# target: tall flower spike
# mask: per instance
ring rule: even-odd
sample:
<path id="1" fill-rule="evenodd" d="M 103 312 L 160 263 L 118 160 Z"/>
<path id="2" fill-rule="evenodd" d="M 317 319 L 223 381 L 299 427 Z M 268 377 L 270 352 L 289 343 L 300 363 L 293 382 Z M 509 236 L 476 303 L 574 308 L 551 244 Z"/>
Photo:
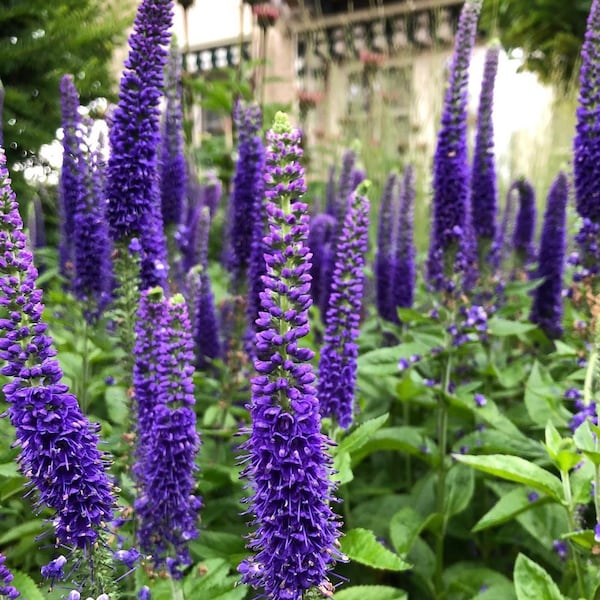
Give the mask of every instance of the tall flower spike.
<path id="1" fill-rule="evenodd" d="M 377 241 L 377 250 L 375 260 L 376 305 L 380 317 L 389 321 L 394 321 L 395 310 L 392 305 L 392 241 L 393 233 L 395 192 L 398 181 L 397 174 L 389 173 L 383 191 L 380 204 Z"/>
<path id="2" fill-rule="evenodd" d="M 574 141 L 574 182 L 577 211 L 581 217 L 589 219 L 593 222 L 600 223 L 600 189 L 598 185 L 600 178 L 600 104 L 598 97 L 600 90 L 600 0 L 593 0 L 587 22 L 585 37 L 581 52 L 582 60 L 580 75 L 579 105 L 576 112 L 577 117 L 576 134 Z"/>
<path id="3" fill-rule="evenodd" d="M 264 239 L 266 227 L 266 211 L 262 192 L 259 198 L 257 196 L 257 204 L 255 209 L 254 224 L 254 229 L 252 237 L 252 245 L 249 259 L 248 274 L 248 295 L 246 312 L 248 321 L 248 337 L 253 339 L 255 322 L 258 317 L 260 306 L 260 294 L 264 288 L 261 278 L 265 275 L 266 269 L 266 265 L 264 255 L 266 248 L 264 243 Z"/>
<path id="4" fill-rule="evenodd" d="M 187 175 L 184 153 L 182 101 L 181 78 L 181 57 L 175 39 L 172 39 L 166 73 L 165 92 L 166 100 L 160 154 L 160 177 L 161 207 L 164 226 L 176 225 L 180 222 L 186 193 Z"/>
<path id="5" fill-rule="evenodd" d="M 234 116 L 238 129 L 238 158 L 233 183 L 233 191 L 231 209 L 231 228 L 229 234 L 231 247 L 229 257 L 229 267 L 233 276 L 233 285 L 236 292 L 241 290 L 243 276 L 249 264 L 256 219 L 262 216 L 260 208 L 262 204 L 263 186 L 262 176 L 264 161 L 264 150 L 260 134 L 260 129 L 262 125 L 262 115 L 260 107 L 256 106 L 243 107 L 239 101 L 235 108 Z"/>
<path id="6" fill-rule="evenodd" d="M 467 99 L 470 58 L 475 39 L 480 3 L 473 0 L 469 0 L 463 5 L 457 31 L 448 85 L 446 92 L 440 130 L 438 136 L 433 169 L 433 220 L 427 267 L 427 280 L 434 289 L 451 291 L 453 287 L 454 273 L 464 271 L 463 258 L 462 253 L 469 250 L 464 249 L 466 220 L 469 200 L 469 178 L 467 136 Z"/>
<path id="7" fill-rule="evenodd" d="M 321 434 L 318 402 L 313 384 L 315 378 L 310 362 L 314 352 L 298 343 L 309 332 L 308 311 L 311 304 L 310 289 L 310 252 L 306 244 L 308 232 L 307 205 L 298 200 L 305 191 L 304 172 L 298 161 L 302 155 L 299 132 L 292 129 L 286 116 L 278 112 L 272 130 L 268 132 L 267 166 L 265 175 L 269 234 L 265 237 L 267 273 L 264 278 L 265 290 L 261 296 L 262 311 L 257 321 L 255 375 L 252 380 L 252 398 L 251 405 L 252 429 L 250 437 L 243 447 L 248 454 L 243 476 L 248 478 L 252 496 L 248 499 L 255 529 L 247 546 L 257 554 L 241 563 L 242 581 L 263 590 L 266 597 L 276 600 L 301 600 L 305 591 L 328 584 L 327 575 L 337 555 L 336 542 L 339 535 L 339 524 L 329 504 L 332 499 L 331 460 L 326 454 L 327 438 Z"/>
<path id="8" fill-rule="evenodd" d="M 537 216 L 535 191 L 532 185 L 525 178 L 521 178 L 515 184 L 515 188 L 518 194 L 519 202 L 519 208 L 515 220 L 515 226 L 512 239 L 512 245 L 517 255 L 518 260 L 522 267 L 534 261 L 535 255 L 535 251 L 534 240 Z"/>
<path id="9" fill-rule="evenodd" d="M 552 338 L 559 337 L 562 333 L 563 297 L 562 299 L 563 276 L 566 248 L 566 208 L 568 197 L 568 182 L 565 173 L 561 172 L 554 181 L 549 193 L 542 230 L 538 260 L 537 277 L 544 279 L 535 291 L 530 318 L 532 322 L 536 323 Z"/>
<path id="10" fill-rule="evenodd" d="M 190 326 L 185 301 L 180 294 L 166 301 L 160 288 L 155 288 L 142 296 L 139 319 L 147 324 L 141 326 L 135 355 L 143 361 L 145 348 L 152 346 L 152 364 L 146 374 L 148 379 L 154 378 L 155 395 L 145 408 L 144 414 L 138 409 L 140 419 L 138 427 L 148 429 L 140 432 L 139 460 L 136 473 L 141 492 L 134 505 L 140 521 L 138 536 L 142 550 L 152 555 L 156 567 L 166 565 L 174 578 L 181 577 L 181 567 L 191 563 L 188 542 L 198 536 L 196 521 L 201 502 L 194 492 L 195 459 L 200 443 L 196 428 L 196 420 L 194 411 L 193 354 Z M 161 321 L 146 321 L 160 315 Z"/>
<path id="11" fill-rule="evenodd" d="M 141 284 L 143 289 L 158 285 L 165 286 L 167 275 L 166 249 L 161 212 L 157 152 L 160 141 L 159 120 L 159 107 L 164 77 L 163 72 L 167 59 L 173 8 L 172 0 L 143 0 L 138 8 L 133 31 L 129 39 L 130 50 L 121 81 L 119 101 L 113 114 L 109 137 L 111 150 L 108 166 L 107 189 L 108 204 L 107 217 L 112 239 L 126 246 L 131 238 L 139 237 L 142 245 Z"/>
<path id="12" fill-rule="evenodd" d="M 7 558 L 0 552 L 0 596 L 5 596 L 11 600 L 21 597 L 20 593 L 14 586 L 10 585 L 14 578 L 14 576 L 5 564 Z"/>
<path id="13" fill-rule="evenodd" d="M 498 270 L 502 265 L 506 256 L 509 244 L 508 235 L 509 227 L 513 220 L 515 197 L 517 193 L 516 188 L 518 181 L 512 183 L 507 191 L 504 209 L 501 222 L 497 234 L 492 251 L 492 262 L 494 269 Z"/>
<path id="14" fill-rule="evenodd" d="M 75 232 L 75 225 L 74 221 L 76 207 L 82 192 L 83 184 L 81 174 L 83 165 L 82 136 L 82 125 L 79 113 L 79 98 L 72 75 L 66 74 L 62 77 L 60 84 L 61 111 L 63 135 L 63 156 L 59 188 L 60 232 L 61 236 L 59 250 L 61 276 L 68 280 L 72 278 L 73 271 Z"/>
<path id="15" fill-rule="evenodd" d="M 37 507 L 45 505 L 55 511 L 53 522 L 58 543 L 89 550 L 98 538 L 98 531 L 112 519 L 113 505 L 112 485 L 106 474 L 106 458 L 98 449 L 98 426 L 92 425 L 82 413 L 75 397 L 62 381 L 63 373 L 57 360 L 52 338 L 46 334 L 47 326 L 41 319 L 43 310 L 41 289 L 36 287 L 37 272 L 32 260 L 15 197 L 10 187 L 4 151 L 0 152 L 0 301 L 5 318 L 0 319 L 0 358 L 6 363 L 0 372 L 10 380 L 2 388 L 9 406 L 8 415 L 16 433 L 16 444 L 21 448 L 18 461 L 21 470 L 39 494 Z"/>
<path id="16" fill-rule="evenodd" d="M 222 356 L 222 349 L 219 337 L 219 328 L 216 313 L 210 277 L 205 267 L 201 265 L 191 271 L 193 290 L 193 337 L 196 354 L 196 364 L 199 370 L 206 369 L 211 361 Z"/>
<path id="17" fill-rule="evenodd" d="M 414 290 L 416 273 L 415 268 L 415 253 L 413 229 L 414 221 L 415 177 L 414 168 L 410 165 L 406 165 L 404 172 L 400 197 L 395 249 L 392 259 L 392 288 L 391 292 L 394 321 L 398 322 L 396 307 L 407 308 L 412 307 L 414 296 Z"/>
<path id="18" fill-rule="evenodd" d="M 486 53 L 484 71 L 479 103 L 477 127 L 471 175 L 471 201 L 473 224 L 474 231 L 481 251 L 486 255 L 481 257 L 487 259 L 490 247 L 497 235 L 496 228 L 497 190 L 494 148 L 493 111 L 493 100 L 495 80 L 498 68 L 499 52 L 499 46 L 491 46 Z"/>
<path id="19" fill-rule="evenodd" d="M 319 365 L 318 399 L 322 416 L 330 416 L 335 418 L 341 427 L 347 428 L 352 424 L 356 378 L 358 347 L 356 342 L 359 332 L 359 326 L 364 285 L 364 268 L 368 242 L 369 204 L 365 195 L 369 185 L 365 181 L 348 199 L 348 207 L 345 212 L 346 216 L 336 250 L 331 293 L 329 297 L 327 324 Z"/>
<path id="20" fill-rule="evenodd" d="M 83 302 L 86 309 L 86 319 L 94 320 L 110 302 L 113 282 L 110 255 L 112 250 L 105 217 L 105 205 L 101 200 L 104 196 L 104 173 L 105 165 L 102 155 L 102 150 L 99 146 L 93 149 L 88 149 L 83 159 L 79 174 L 82 179 L 74 215 L 75 238 L 74 243 L 74 274 L 72 286 L 74 295 Z"/>
<path id="21" fill-rule="evenodd" d="M 313 303 L 321 308 L 325 304 L 323 298 L 325 294 L 324 285 L 324 268 L 328 268 L 331 261 L 332 248 L 336 225 L 335 219 L 327 213 L 323 213 L 316 216 L 311 220 L 308 241 L 308 245 L 312 253 L 311 270 L 312 283 L 311 284 L 311 294 L 313 299 Z"/>

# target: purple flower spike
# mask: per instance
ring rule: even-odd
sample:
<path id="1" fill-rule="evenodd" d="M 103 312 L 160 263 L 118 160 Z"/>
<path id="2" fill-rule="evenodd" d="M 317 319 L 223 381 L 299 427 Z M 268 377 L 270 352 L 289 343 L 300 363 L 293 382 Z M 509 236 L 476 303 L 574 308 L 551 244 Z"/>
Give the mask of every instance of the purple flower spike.
<path id="1" fill-rule="evenodd" d="M 113 115 L 109 136 L 111 151 L 108 167 L 107 188 L 108 207 L 107 217 L 112 238 L 117 242 L 139 236 L 142 244 L 141 281 L 142 290 L 158 284 L 165 288 L 167 277 L 166 248 L 161 214 L 157 151 L 160 142 L 159 105 L 164 78 L 163 72 L 167 59 L 173 8 L 173 0 L 142 0 L 138 8 L 133 31 L 129 39 L 130 50 L 121 81 L 119 101 Z"/>
<path id="2" fill-rule="evenodd" d="M 181 77 L 181 57 L 176 44 L 172 40 L 167 67 L 165 87 L 166 103 L 162 135 L 160 162 L 160 185 L 162 218 L 165 226 L 178 224 L 181 219 L 186 191 L 187 175 L 184 153 L 183 125 Z"/>
<path id="3" fill-rule="evenodd" d="M 0 304 L 5 318 L 0 319 L 0 357 L 6 364 L 0 371 L 9 380 L 2 388 L 9 406 L 8 415 L 16 433 L 16 443 L 21 449 L 18 459 L 21 471 L 39 493 L 37 507 L 48 506 L 56 512 L 53 521 L 59 543 L 89 550 L 98 538 L 98 530 L 111 521 L 114 501 L 111 484 L 106 473 L 106 458 L 98 449 L 98 426 L 91 424 L 81 412 L 75 397 L 62 381 L 63 373 L 57 360 L 52 338 L 46 334 L 47 326 L 41 319 L 43 310 L 42 291 L 35 285 L 38 273 L 32 261 L 17 204 L 5 166 L 5 153 L 0 151 Z"/>
<path id="4" fill-rule="evenodd" d="M 580 75 L 579 105 L 577 111 L 576 135 L 574 141 L 574 181 L 577 210 L 580 216 L 596 223 L 600 223 L 600 190 L 597 183 L 600 178 L 600 105 L 597 100 L 600 87 L 600 72 L 597 66 L 600 60 L 600 0 L 594 0 L 590 8 L 584 42 L 581 51 L 582 61 Z"/>
<path id="5" fill-rule="evenodd" d="M 333 416 L 342 428 L 347 428 L 352 424 L 355 391 L 358 349 L 356 342 L 359 332 L 359 324 L 364 283 L 364 267 L 368 241 L 369 204 L 365 195 L 369 185 L 365 181 L 349 199 L 344 224 L 337 244 L 331 294 L 330 295 L 324 344 L 320 355 L 318 397 L 322 416 Z"/>
<path id="6" fill-rule="evenodd" d="M 325 294 L 324 281 L 326 275 L 324 270 L 329 268 L 331 261 L 332 249 L 336 226 L 336 221 L 331 215 L 324 213 L 313 218 L 310 225 L 308 244 L 312 254 L 311 276 L 312 278 L 311 291 L 314 304 L 321 307 L 325 304 L 324 299 Z"/>
<path id="7" fill-rule="evenodd" d="M 394 237 L 394 248 L 392 254 L 392 288 L 391 292 L 393 315 L 393 322 L 399 322 L 396 308 L 410 308 L 413 304 L 416 273 L 415 266 L 415 252 L 413 231 L 414 223 L 415 175 L 413 166 L 407 165 L 404 170 L 403 181 L 399 202 L 398 220 Z"/>
<path id="8" fill-rule="evenodd" d="M 394 227 L 394 207 L 395 191 L 398 179 L 396 174 L 390 173 L 387 178 L 384 186 L 380 204 L 377 241 L 377 251 L 375 261 L 376 297 L 376 305 L 380 317 L 389 321 L 395 321 L 395 309 L 392 303 L 392 242 Z"/>
<path id="9" fill-rule="evenodd" d="M 433 175 L 433 221 L 427 266 L 427 280 L 435 290 L 451 290 L 454 271 L 461 272 L 465 270 L 462 253 L 470 254 L 470 248 L 463 248 L 468 241 L 465 234 L 470 199 L 467 136 L 467 101 L 470 58 L 475 41 L 480 2 L 467 1 L 462 9 L 457 31 L 449 81 L 444 102 L 444 107 L 434 160 Z"/>
<path id="10" fill-rule="evenodd" d="M 536 288 L 530 316 L 531 321 L 538 324 L 551 338 L 559 337 L 563 330 L 562 326 L 563 304 L 562 290 L 563 286 L 563 273 L 566 250 L 566 208 L 568 197 L 568 183 L 566 175 L 561 172 L 554 181 L 549 193 L 541 238 L 536 277 L 543 278 L 542 283 Z"/>
<path id="11" fill-rule="evenodd" d="M 14 578 L 14 576 L 5 564 L 7 558 L 0 552 L 0 596 L 5 596 L 9 599 L 15 599 L 21 597 L 20 593 L 14 586 L 10 585 Z"/>
<path id="12" fill-rule="evenodd" d="M 344 152 L 342 159 L 342 167 L 340 172 L 340 176 L 338 190 L 338 196 L 336 206 L 336 214 L 334 215 L 337 220 L 340 229 L 344 221 L 345 214 L 344 212 L 347 207 L 348 199 L 353 190 L 354 176 L 356 161 L 356 153 L 353 149 L 349 149 Z"/>
<path id="13" fill-rule="evenodd" d="M 515 221 L 515 226 L 512 239 L 512 245 L 518 256 L 523 266 L 527 265 L 533 261 L 535 257 L 534 239 L 536 226 L 536 202 L 535 191 L 533 187 L 525 178 L 520 178 L 514 185 L 519 197 L 519 207 Z"/>
<path id="14" fill-rule="evenodd" d="M 209 366 L 211 361 L 222 356 L 222 348 L 219 336 L 219 331 L 210 276 L 204 267 L 199 267 L 192 270 L 191 274 L 193 306 L 193 336 L 196 358 L 196 365 L 199 370 L 206 370 Z"/>
<path id="15" fill-rule="evenodd" d="M 252 380 L 252 398 L 251 405 L 252 429 L 250 437 L 243 445 L 248 463 L 242 474 L 248 479 L 252 495 L 248 500 L 255 529 L 247 546 L 256 554 L 239 565 L 243 582 L 263 591 L 266 597 L 276 600 L 301 600 L 306 590 L 329 584 L 327 575 L 339 553 L 335 545 L 339 534 L 339 523 L 329 505 L 332 500 L 331 461 L 325 452 L 329 441 L 320 431 L 319 405 L 313 385 L 315 379 L 310 362 L 314 352 L 298 343 L 309 331 L 308 310 L 312 302 L 310 294 L 310 252 L 307 246 L 308 224 L 307 205 L 298 200 L 305 190 L 304 173 L 299 161 L 302 154 L 299 131 L 291 129 L 287 116 L 278 112 L 273 128 L 267 135 L 269 144 L 265 177 L 269 234 L 265 237 L 267 273 L 264 277 L 265 290 L 261 295 L 261 312 L 257 321 L 255 375 Z"/>
<path id="16" fill-rule="evenodd" d="M 198 536 L 196 521 L 201 502 L 194 492 L 195 459 L 200 443 L 196 428 L 196 420 L 194 410 L 193 362 L 194 358 L 190 327 L 185 301 L 180 294 L 166 301 L 160 288 L 154 288 L 142 294 L 140 305 L 135 353 L 136 361 L 134 384 L 138 415 L 138 432 L 137 463 L 134 470 L 140 491 L 134 505 L 140 522 L 138 537 L 141 549 L 152 556 L 156 566 L 167 566 L 172 576 L 177 578 L 181 576 L 180 568 L 191 563 L 187 542 Z"/>
<path id="17" fill-rule="evenodd" d="M 499 53 L 499 46 L 493 46 L 487 50 L 479 104 L 477 127 L 471 176 L 471 201 L 474 232 L 479 243 L 486 239 L 488 245 L 496 239 L 496 226 L 497 192 L 492 116 L 493 108 L 494 85 L 498 67 Z"/>
<path id="18" fill-rule="evenodd" d="M 262 201 L 263 195 L 263 183 L 262 176 L 264 161 L 264 149 L 260 134 L 262 123 L 262 113 L 260 107 L 256 106 L 243 107 L 239 101 L 235 107 L 234 116 L 238 129 L 238 157 L 233 183 L 233 190 L 231 206 L 231 228 L 229 233 L 231 248 L 229 255 L 229 268 L 233 276 L 234 290 L 239 291 L 242 285 L 242 278 L 249 264 L 254 234 L 256 230 L 256 220 L 263 217 Z"/>
<path id="19" fill-rule="evenodd" d="M 67 74 L 62 77 L 60 84 L 60 91 L 63 137 L 62 143 L 63 149 L 63 160 L 60 174 L 59 201 L 61 228 L 60 232 L 61 236 L 59 250 L 61 275 L 68 280 L 72 278 L 73 271 L 75 228 L 75 212 L 77 204 L 82 193 L 82 181 L 81 172 L 84 167 L 82 144 L 83 132 L 81 117 L 79 113 L 79 98 L 72 75 Z"/>

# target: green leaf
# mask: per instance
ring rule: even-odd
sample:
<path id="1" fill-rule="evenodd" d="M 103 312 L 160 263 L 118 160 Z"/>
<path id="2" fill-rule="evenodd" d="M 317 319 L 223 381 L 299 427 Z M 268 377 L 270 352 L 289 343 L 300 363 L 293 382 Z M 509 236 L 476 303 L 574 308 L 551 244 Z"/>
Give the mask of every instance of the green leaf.
<path id="1" fill-rule="evenodd" d="M 474 473 L 471 468 L 459 464 L 452 467 L 447 475 L 446 484 L 446 499 L 445 512 L 448 517 L 454 516 L 466 509 L 472 499 L 475 487 Z"/>
<path id="2" fill-rule="evenodd" d="M 537 327 L 535 324 L 509 320 L 498 317 L 493 317 L 488 320 L 488 330 L 492 335 L 500 337 L 515 335 L 521 335 L 530 331 Z"/>
<path id="3" fill-rule="evenodd" d="M 351 466 L 352 461 L 349 453 L 344 451 L 345 452 L 338 452 L 334 458 L 334 469 L 336 472 L 333 476 L 333 480 L 339 481 L 339 485 L 343 485 L 353 480 L 354 477 Z"/>
<path id="4" fill-rule="evenodd" d="M 19 571 L 13 571 L 14 578 L 10 585 L 14 586 L 21 594 L 20 598 L 29 600 L 44 600 L 44 596 L 38 588 L 32 578 L 28 575 Z"/>
<path id="5" fill-rule="evenodd" d="M 108 386 L 105 391 L 105 399 L 109 418 L 113 424 L 122 424 L 126 423 L 130 416 L 130 405 L 126 389 L 119 386 Z"/>
<path id="6" fill-rule="evenodd" d="M 558 587 L 547 572 L 539 565 L 524 555 L 519 553 L 516 561 L 514 571 L 514 580 L 515 588 L 518 600 L 565 600 Z"/>
<path id="7" fill-rule="evenodd" d="M 598 547 L 598 544 L 595 539 L 595 534 L 594 530 L 578 530 L 580 531 L 571 532 L 561 536 L 561 539 L 566 539 L 571 541 L 583 548 L 589 551 L 591 551 L 593 547 Z"/>
<path id="8" fill-rule="evenodd" d="M 367 456 L 374 452 L 382 450 L 393 450 L 413 455 L 429 463 L 434 463 L 437 457 L 437 453 L 435 443 L 430 439 L 425 437 L 421 429 L 416 427 L 405 426 L 403 427 L 397 427 L 383 428 L 373 434 L 370 440 L 359 450 L 353 456 L 353 465 L 357 464 Z M 428 451 L 423 451 L 425 447 Z"/>
<path id="9" fill-rule="evenodd" d="M 335 592 L 335 600 L 408 600 L 408 594 L 402 590 L 387 586 L 375 585 L 360 585 L 347 588 Z"/>
<path id="10" fill-rule="evenodd" d="M 413 355 L 422 355 L 427 352 L 428 348 L 426 345 L 415 342 L 410 342 L 391 347 L 378 348 L 365 353 L 360 356 L 357 361 L 358 372 L 360 376 L 370 376 L 393 375 L 400 373 L 398 365 L 400 358 L 408 358 Z"/>
<path id="11" fill-rule="evenodd" d="M 563 438 L 550 420 L 546 425 L 545 434 L 545 446 L 549 456 L 561 472 L 568 472 L 581 461 L 581 456 L 577 451 L 575 444 L 572 438 Z"/>
<path id="12" fill-rule="evenodd" d="M 47 524 L 46 520 L 37 519 L 31 520 L 12 528 L 0 537 L 0 546 L 28 536 L 37 535 L 41 534 Z"/>
<path id="13" fill-rule="evenodd" d="M 366 444 L 375 432 L 383 426 L 389 417 L 389 412 L 376 418 L 367 421 L 363 423 L 356 429 L 342 440 L 335 449 L 335 453 L 347 452 L 351 454 Z"/>
<path id="14" fill-rule="evenodd" d="M 422 530 L 426 528 L 433 515 L 424 518 L 411 507 L 405 507 L 396 513 L 392 518 L 390 525 L 390 538 L 393 546 L 400 555 L 404 555 L 410 552 L 414 542 Z"/>
<path id="15" fill-rule="evenodd" d="M 524 488 L 519 487 L 514 489 L 501 497 L 498 501 L 476 524 L 471 531 L 476 532 L 481 531 L 490 527 L 496 526 L 511 520 L 517 515 L 529 509 L 539 503 L 539 501 L 530 501 L 528 497 L 531 492 Z"/>
<path id="16" fill-rule="evenodd" d="M 557 386 L 546 369 L 542 368 L 536 360 L 533 365 L 530 374 L 526 383 L 524 400 L 527 411 L 533 423 L 546 423 L 549 421 L 558 426 L 566 426 L 571 415 L 562 404 L 561 398 Z"/>
<path id="17" fill-rule="evenodd" d="M 13 462 L 8 463 L 0 464 L 0 476 L 8 478 L 20 477 L 18 470 L 17 463 Z"/>
<path id="18" fill-rule="evenodd" d="M 372 531 L 360 528 L 356 528 L 347 532 L 345 536 L 341 538 L 341 546 L 342 552 L 352 560 L 370 567 L 378 569 L 384 569 L 394 571 L 402 571 L 410 569 L 411 565 L 407 563 L 397 555 L 386 548 L 376 540 L 374 533 Z"/>
<path id="19" fill-rule="evenodd" d="M 594 436 L 598 434 L 592 431 L 589 420 L 586 419 L 577 429 L 574 434 L 573 438 L 576 445 L 589 459 L 594 465 L 600 465 L 600 450 L 598 449 L 596 440 Z"/>
<path id="20" fill-rule="evenodd" d="M 483 455 L 479 456 L 454 454 L 454 458 L 458 461 L 464 463 L 484 472 L 512 481 L 527 485 L 548 495 L 559 502 L 563 501 L 562 483 L 557 477 L 535 464 L 516 456 L 504 455 Z"/>

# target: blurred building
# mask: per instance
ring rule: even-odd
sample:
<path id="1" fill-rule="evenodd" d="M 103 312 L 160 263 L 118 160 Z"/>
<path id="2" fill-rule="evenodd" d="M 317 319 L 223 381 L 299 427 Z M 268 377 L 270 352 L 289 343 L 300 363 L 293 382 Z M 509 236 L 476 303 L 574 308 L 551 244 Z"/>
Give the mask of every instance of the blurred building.
<path id="1" fill-rule="evenodd" d="M 456 26 L 463 0 L 283 0 L 268 2 L 233 0 L 178 0 L 175 28 L 184 56 L 184 64 L 188 73 L 218 79 L 226 66 L 239 68 L 240 60 L 264 59 L 264 66 L 242 71 L 255 89 L 255 97 L 266 102 L 288 105 L 313 142 L 342 141 L 368 136 L 368 142 L 388 150 L 406 151 L 410 144 L 418 146 L 433 139 L 433 132 L 426 129 L 432 125 L 443 94 L 444 67 L 453 43 Z M 228 128 L 221 117 L 203 109 L 196 117 L 196 126 L 200 131 L 215 132 Z"/>

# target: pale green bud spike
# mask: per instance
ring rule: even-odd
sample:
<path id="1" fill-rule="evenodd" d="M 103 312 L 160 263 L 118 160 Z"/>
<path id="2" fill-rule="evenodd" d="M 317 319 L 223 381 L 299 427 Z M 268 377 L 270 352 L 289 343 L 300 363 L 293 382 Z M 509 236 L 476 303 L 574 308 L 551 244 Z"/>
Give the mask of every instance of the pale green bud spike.
<path id="1" fill-rule="evenodd" d="M 356 189 L 355 194 L 363 196 L 367 195 L 368 191 L 372 185 L 372 184 L 371 180 L 365 179 L 360 183 Z"/>
<path id="2" fill-rule="evenodd" d="M 278 111 L 275 116 L 272 131 L 277 134 L 292 133 L 292 128 L 289 119 L 288 115 L 284 112 Z"/>
<path id="3" fill-rule="evenodd" d="M 184 296 L 180 293 L 175 293 L 170 299 L 170 304 L 174 306 L 178 305 L 185 304 L 185 300 Z"/>
<path id="4" fill-rule="evenodd" d="M 163 300 L 164 296 L 164 292 L 163 288 L 159 286 L 156 286 L 148 290 L 148 299 L 153 302 L 157 303 Z"/>

